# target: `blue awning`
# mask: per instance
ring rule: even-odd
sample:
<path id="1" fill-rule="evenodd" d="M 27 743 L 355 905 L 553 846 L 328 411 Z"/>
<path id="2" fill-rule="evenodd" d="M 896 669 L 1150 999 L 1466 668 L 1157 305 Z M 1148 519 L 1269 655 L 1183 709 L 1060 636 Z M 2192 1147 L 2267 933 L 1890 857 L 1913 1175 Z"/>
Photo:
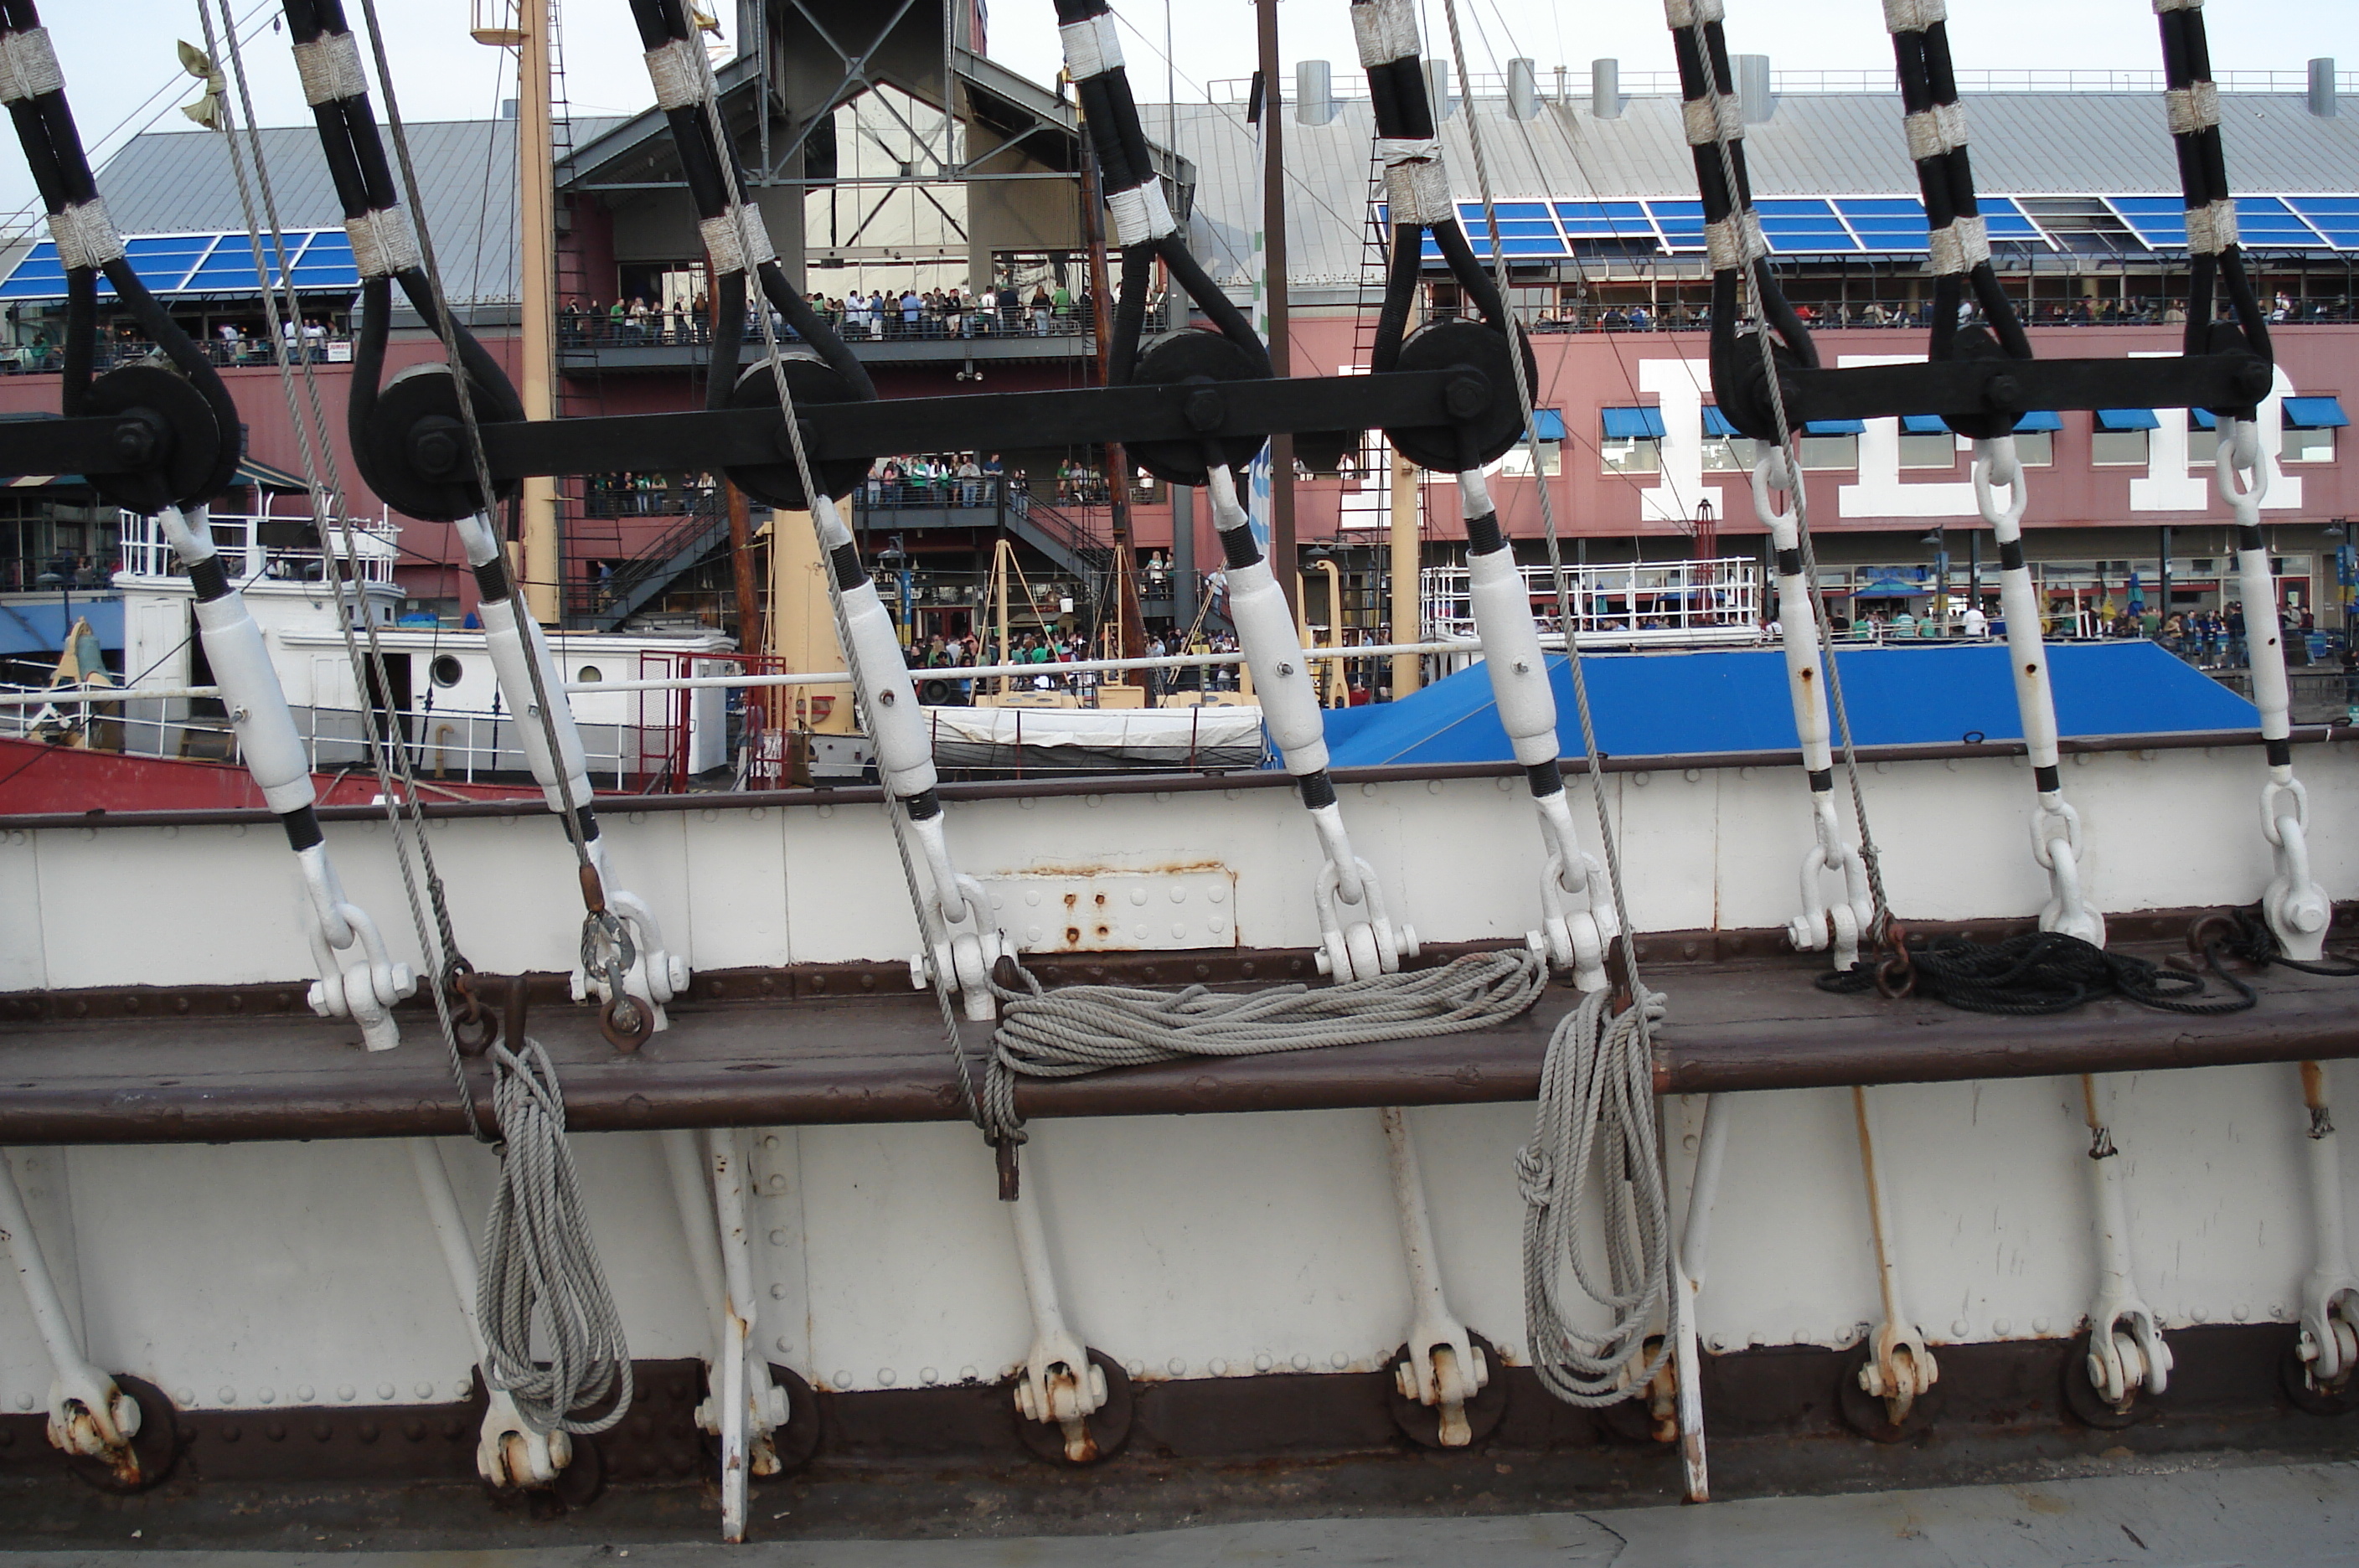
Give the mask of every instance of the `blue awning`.
<path id="1" fill-rule="evenodd" d="M 2095 410 L 2095 425 L 2099 430 L 2123 432 L 2158 430 L 2159 422 L 2154 411 L 2148 408 L 2114 408 Z"/>
<path id="2" fill-rule="evenodd" d="M 1606 439 L 1615 440 L 1664 439 L 1666 431 L 1659 408 L 1652 407 L 1608 408 L 1602 410 L 1603 433 Z"/>
<path id="3" fill-rule="evenodd" d="M 1533 410 L 1534 433 L 1538 441 L 1561 442 L 1568 438 L 1561 410 L 1552 408 L 1538 408 Z"/>
<path id="4" fill-rule="evenodd" d="M 1948 428 L 1941 417 L 1924 415 L 1906 415 L 1901 417 L 1902 429 L 1905 433 L 1921 435 L 1948 433 Z"/>
<path id="5" fill-rule="evenodd" d="M 1715 405 L 1706 404 L 1701 408 L 1703 434 L 1708 438 L 1737 438 L 1740 433 Z"/>
<path id="6" fill-rule="evenodd" d="M 2297 429 L 2337 429 L 2346 427 L 2351 422 L 2335 397 L 2288 397 L 2282 403 L 2283 424 Z"/>
<path id="7" fill-rule="evenodd" d="M 1832 436 L 1858 435 L 1864 432 L 1864 421 L 1857 419 L 1808 420 L 1804 427 L 1805 433 L 1813 436 Z"/>
<path id="8" fill-rule="evenodd" d="M 2016 433 L 2056 432 L 2062 429 L 2060 419 L 2057 413 L 2045 410 L 2036 410 L 2026 413 L 2019 418 L 2015 427 Z"/>
<path id="9" fill-rule="evenodd" d="M 2191 427 L 2198 430 L 2210 430 L 2216 429 L 2216 418 L 2207 409 L 2196 408 L 2188 410 Z"/>

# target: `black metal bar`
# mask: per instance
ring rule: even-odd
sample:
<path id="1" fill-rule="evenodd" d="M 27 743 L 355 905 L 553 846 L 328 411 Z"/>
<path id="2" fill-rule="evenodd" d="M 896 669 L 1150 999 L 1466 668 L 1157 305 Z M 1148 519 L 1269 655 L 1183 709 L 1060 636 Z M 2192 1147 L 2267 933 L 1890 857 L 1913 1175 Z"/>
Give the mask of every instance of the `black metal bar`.
<path id="1" fill-rule="evenodd" d="M 1470 379 L 1487 400 L 1489 386 L 1477 371 L 1399 372 L 1382 376 L 1239 381 L 1210 385 L 1144 386 L 799 406 L 809 456 L 818 462 L 907 450 L 918 437 L 950 450 L 1017 450 L 1046 445 L 1212 440 L 1280 432 L 1447 425 L 1449 388 Z M 485 425 L 482 428 L 486 457 L 495 480 L 636 470 L 712 469 L 779 462 L 783 429 L 775 410 L 738 409 Z"/>
<path id="2" fill-rule="evenodd" d="M 2214 398 L 2233 405 L 2267 396 L 2271 376 L 2267 361 L 2253 354 L 2229 353 L 2166 359 L 2025 361 L 1982 359 L 1839 369 L 1797 369 L 1788 372 L 1788 405 L 1792 420 L 1877 418 L 1908 414 L 1950 416 L 2130 407 L 2157 408 L 2211 407 Z"/>

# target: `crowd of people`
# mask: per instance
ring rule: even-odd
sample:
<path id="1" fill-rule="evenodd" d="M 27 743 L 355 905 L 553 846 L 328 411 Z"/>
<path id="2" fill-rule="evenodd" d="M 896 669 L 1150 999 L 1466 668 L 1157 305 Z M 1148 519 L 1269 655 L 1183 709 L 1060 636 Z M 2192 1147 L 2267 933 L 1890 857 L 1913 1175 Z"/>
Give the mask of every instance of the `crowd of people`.
<path id="1" fill-rule="evenodd" d="M 1602 304 L 1570 302 L 1539 310 L 1529 319 L 1532 329 L 1538 332 L 1701 331 L 1710 327 L 1710 307 L 1674 299 L 1650 305 L 1643 302 Z M 2186 319 L 2185 300 L 2135 296 L 2127 298 L 2042 300 L 2018 308 L 2033 326 L 2182 325 Z M 1795 314 L 1808 326 L 1826 328 L 1923 328 L 1930 326 L 1930 301 L 1795 302 Z M 2298 300 L 2280 291 L 2267 306 L 2269 321 L 2279 323 L 2348 321 L 2354 317 L 2348 298 Z"/>
<path id="2" fill-rule="evenodd" d="M 804 301 L 819 318 L 849 341 L 1066 335 L 1092 331 L 1096 300 L 1090 290 L 1042 280 L 1027 292 L 1012 283 L 976 292 L 954 285 L 946 289 L 853 289 L 843 297 L 810 292 Z M 560 310 L 560 342 L 571 345 L 607 343 L 624 345 L 690 345 L 710 343 L 713 328 L 709 298 L 701 292 L 687 299 L 652 300 L 644 295 L 613 299 L 570 298 Z M 761 319 L 750 305 L 742 330 L 748 342 L 761 336 Z M 773 309 L 770 326 L 782 338 L 796 335 L 784 316 Z"/>

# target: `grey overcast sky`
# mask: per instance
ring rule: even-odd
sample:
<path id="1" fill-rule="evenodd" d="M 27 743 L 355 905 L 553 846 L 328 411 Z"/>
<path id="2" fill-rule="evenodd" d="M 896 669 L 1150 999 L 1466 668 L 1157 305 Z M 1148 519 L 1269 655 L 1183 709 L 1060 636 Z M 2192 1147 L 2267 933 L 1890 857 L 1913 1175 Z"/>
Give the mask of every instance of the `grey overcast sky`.
<path id="1" fill-rule="evenodd" d="M 82 136 L 98 163 L 140 127 L 187 128 L 177 106 L 197 98 L 201 84 L 179 71 L 174 40 L 201 41 L 198 0 L 53 0 L 45 7 Z M 2150 71 L 2159 63 L 2151 0 L 1951 0 L 1952 52 L 1961 70 L 2075 69 Z M 1658 0 L 1458 0 L 1470 71 L 1487 74 L 1516 55 L 1535 59 L 1545 83 L 1560 63 L 1583 73 L 1593 57 L 1617 56 L 1626 74 L 1672 69 Z M 513 91 L 513 57 L 474 43 L 466 32 L 474 0 L 379 0 L 397 91 L 405 116 L 419 120 L 488 117 Z M 1181 98 L 1201 98 L 1208 82 L 1249 76 L 1255 60 L 1250 0 L 1115 0 L 1136 93 L 1142 102 L 1161 102 L 1169 81 Z M 1769 54 L 1777 70 L 1883 70 L 1891 60 L 1876 0 L 1728 0 L 1730 43 L 1736 51 Z M 2308 57 L 2330 54 L 2359 71 L 2359 0 L 2212 0 L 2206 12 L 2216 70 L 2299 71 Z M 580 114 L 637 112 L 653 102 L 624 0 L 561 0 L 569 103 Z M 228 0 L 244 25 L 247 70 L 264 124 L 299 124 L 306 117 L 275 0 Z M 991 52 L 1017 71 L 1047 82 L 1060 63 L 1049 0 L 997 0 L 990 5 Z M 1345 0 L 1285 0 L 1279 8 L 1284 59 L 1328 59 L 1342 76 L 1356 70 Z M 0 147 L 0 217 L 31 202 L 31 183 L 15 149 Z M 1423 0 L 1429 55 L 1447 54 L 1441 0 Z M 706 0 L 734 27 L 736 5 Z"/>

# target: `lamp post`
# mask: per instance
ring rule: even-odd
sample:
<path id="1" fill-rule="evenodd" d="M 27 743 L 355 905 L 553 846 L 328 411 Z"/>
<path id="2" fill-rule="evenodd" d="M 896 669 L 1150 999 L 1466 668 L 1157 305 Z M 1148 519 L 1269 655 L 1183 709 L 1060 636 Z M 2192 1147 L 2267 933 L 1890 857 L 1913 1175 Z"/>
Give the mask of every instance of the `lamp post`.
<path id="1" fill-rule="evenodd" d="M 1947 636 L 1949 604 L 1947 591 L 1947 577 L 1949 563 L 1944 526 L 1939 525 L 1923 538 L 1922 542 L 1934 547 L 1934 593 L 1930 612 L 1939 619 L 1943 635 Z"/>

